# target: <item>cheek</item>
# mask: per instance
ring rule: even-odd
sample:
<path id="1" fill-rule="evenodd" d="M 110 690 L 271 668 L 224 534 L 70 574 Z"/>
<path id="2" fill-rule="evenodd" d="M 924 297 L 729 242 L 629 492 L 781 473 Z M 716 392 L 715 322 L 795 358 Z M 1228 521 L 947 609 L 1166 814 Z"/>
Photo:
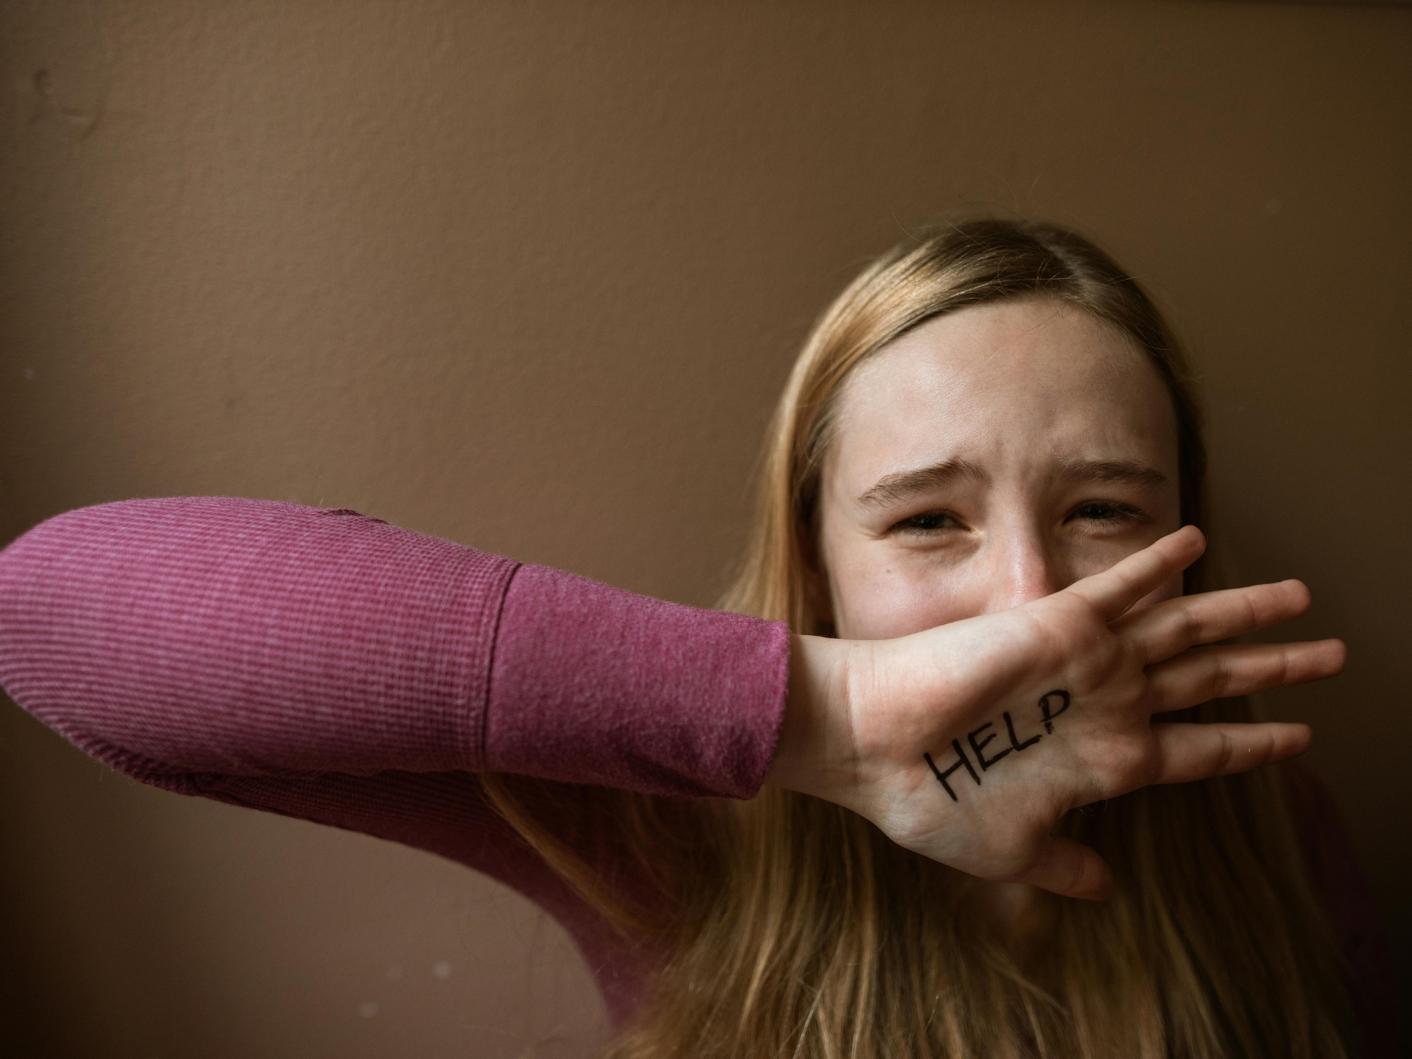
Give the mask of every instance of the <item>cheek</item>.
<path id="1" fill-rule="evenodd" d="M 850 639 L 885 639 L 906 635 L 980 613 L 967 599 L 964 591 L 954 577 L 904 575 L 900 572 L 880 571 L 869 574 L 840 578 L 833 588 L 834 594 L 837 636 Z"/>

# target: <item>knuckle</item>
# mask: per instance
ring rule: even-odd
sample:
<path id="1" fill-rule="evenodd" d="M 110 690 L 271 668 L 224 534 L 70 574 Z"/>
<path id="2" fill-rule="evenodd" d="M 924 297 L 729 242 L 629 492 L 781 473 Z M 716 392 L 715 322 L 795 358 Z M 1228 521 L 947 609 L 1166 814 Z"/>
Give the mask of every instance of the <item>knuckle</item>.
<path id="1" fill-rule="evenodd" d="M 1202 622 L 1192 607 L 1186 607 L 1178 610 L 1177 617 L 1178 627 L 1177 631 L 1180 642 L 1185 645 L 1195 644 L 1201 641 Z"/>
<path id="2" fill-rule="evenodd" d="M 1258 602 L 1258 594 L 1248 593 L 1241 597 L 1245 612 L 1243 628 L 1257 628 L 1264 624 Z"/>
<path id="3" fill-rule="evenodd" d="M 1215 728 L 1214 733 L 1216 738 L 1211 754 L 1210 770 L 1212 774 L 1225 774 L 1230 771 L 1234 763 L 1235 753 L 1234 742 L 1224 728 Z"/>
<path id="4" fill-rule="evenodd" d="M 1203 688 L 1206 699 L 1215 699 L 1229 694 L 1233 678 L 1230 662 L 1226 655 L 1220 652 L 1209 652 L 1207 656 L 1207 670 Z"/>
<path id="5" fill-rule="evenodd" d="M 1155 753 L 1148 747 L 1136 741 L 1126 741 L 1118 744 L 1110 750 L 1107 764 L 1110 777 L 1117 790 L 1124 791 L 1131 790 L 1144 785 L 1150 780 L 1155 770 Z"/>

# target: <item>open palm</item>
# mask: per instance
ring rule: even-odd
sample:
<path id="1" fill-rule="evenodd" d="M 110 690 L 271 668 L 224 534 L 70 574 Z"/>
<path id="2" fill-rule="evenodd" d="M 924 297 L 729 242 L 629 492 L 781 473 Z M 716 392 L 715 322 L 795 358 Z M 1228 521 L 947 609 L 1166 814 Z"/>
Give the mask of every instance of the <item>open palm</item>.
<path id="1" fill-rule="evenodd" d="M 1135 604 L 1201 555 L 1205 542 L 1199 530 L 1189 525 L 1059 592 L 1006 611 L 974 617 L 888 641 L 854 641 L 846 676 L 845 768 L 829 773 L 844 778 L 821 795 L 858 812 L 907 849 L 983 878 L 1027 883 L 1071 897 L 1102 898 L 1111 889 L 1111 872 L 1094 849 L 1050 833 L 1066 811 L 1151 784 L 1189 781 L 1248 769 L 1296 755 L 1309 745 L 1309 727 L 1291 723 L 1154 723 L 1153 717 L 1206 701 L 1330 676 L 1342 669 L 1347 652 L 1341 640 L 1288 644 L 1210 646 L 1212 642 L 1234 637 L 1297 616 L 1310 606 L 1309 590 L 1297 580 L 1184 596 L 1134 610 Z"/>

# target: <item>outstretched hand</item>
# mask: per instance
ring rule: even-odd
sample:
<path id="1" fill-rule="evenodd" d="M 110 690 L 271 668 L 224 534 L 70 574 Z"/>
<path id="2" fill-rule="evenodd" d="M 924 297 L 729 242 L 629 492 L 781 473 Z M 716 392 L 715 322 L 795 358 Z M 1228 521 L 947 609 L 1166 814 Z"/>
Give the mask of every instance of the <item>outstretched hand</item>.
<path id="1" fill-rule="evenodd" d="M 798 637 L 797 674 L 773 782 L 843 805 L 869 819 L 901 846 L 984 879 L 1023 882 L 1069 897 L 1101 899 L 1112 889 L 1111 869 L 1092 848 L 1051 833 L 1067 811 L 1156 783 L 1185 782 L 1249 769 L 1295 756 L 1310 744 L 1309 726 L 1291 723 L 1167 723 L 1154 717 L 1206 701 L 1329 677 L 1343 669 L 1347 648 L 1337 639 L 1305 643 L 1205 646 L 1303 614 L 1311 602 L 1307 587 L 1297 580 L 1182 596 L 1134 610 L 1134 605 L 1193 562 L 1206 547 L 1200 529 L 1187 525 L 1093 576 L 1011 610 L 969 618 L 896 639 L 872 641 Z"/>

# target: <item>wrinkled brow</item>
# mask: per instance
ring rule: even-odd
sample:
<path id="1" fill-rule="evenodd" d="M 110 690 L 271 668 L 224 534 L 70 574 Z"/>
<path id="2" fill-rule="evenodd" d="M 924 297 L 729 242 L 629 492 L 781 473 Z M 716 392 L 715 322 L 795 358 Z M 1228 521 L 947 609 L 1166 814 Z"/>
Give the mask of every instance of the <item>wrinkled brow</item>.
<path id="1" fill-rule="evenodd" d="M 1074 457 L 1065 457 L 1056 462 L 1056 476 L 1065 481 L 1091 481 L 1110 482 L 1155 487 L 1167 484 L 1169 477 L 1155 468 L 1132 460 L 1120 459 L 1089 459 Z"/>
<path id="2" fill-rule="evenodd" d="M 919 493 L 962 479 L 989 483 L 989 475 L 975 463 L 961 458 L 948 458 L 921 468 L 891 473 L 883 477 L 856 499 L 863 508 L 883 507 L 902 502 Z"/>
<path id="3" fill-rule="evenodd" d="M 948 458 L 921 468 L 887 474 L 857 498 L 857 503 L 864 508 L 884 507 L 905 501 L 920 493 L 960 480 L 967 480 L 988 483 L 991 477 L 977 464 L 961 458 Z M 1078 457 L 1062 457 L 1054 462 L 1053 473 L 1056 478 L 1066 481 L 1087 481 L 1129 484 L 1153 488 L 1166 484 L 1169 478 L 1156 468 L 1128 459 L 1093 459 Z"/>

